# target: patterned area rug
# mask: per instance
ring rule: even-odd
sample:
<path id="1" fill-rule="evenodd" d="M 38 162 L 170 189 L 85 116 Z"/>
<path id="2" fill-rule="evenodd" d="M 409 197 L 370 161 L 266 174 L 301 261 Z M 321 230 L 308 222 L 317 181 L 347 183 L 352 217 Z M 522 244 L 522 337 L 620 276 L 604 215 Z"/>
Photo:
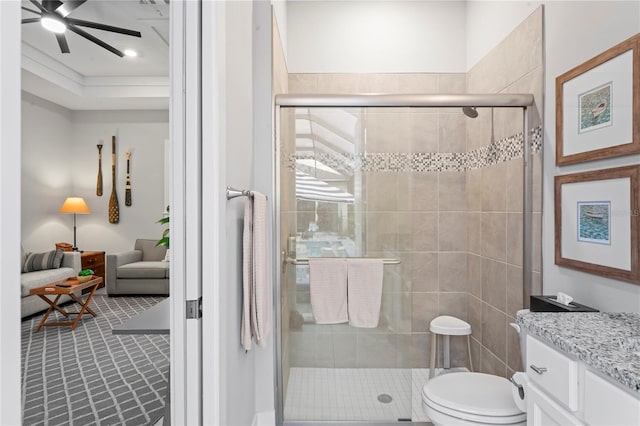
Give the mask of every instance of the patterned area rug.
<path id="1" fill-rule="evenodd" d="M 84 315 L 75 330 L 71 331 L 69 327 L 43 327 L 38 333 L 34 331 L 43 314 L 22 321 L 22 381 L 23 425 L 146 425 L 162 415 L 169 373 L 169 336 L 159 335 L 114 336 L 111 332 L 112 328 L 161 301 L 162 297 L 120 297 L 94 296 L 90 306 L 98 316 Z M 74 311 L 77 306 L 67 306 L 68 310 Z M 65 319 L 56 312 L 60 321 Z"/>

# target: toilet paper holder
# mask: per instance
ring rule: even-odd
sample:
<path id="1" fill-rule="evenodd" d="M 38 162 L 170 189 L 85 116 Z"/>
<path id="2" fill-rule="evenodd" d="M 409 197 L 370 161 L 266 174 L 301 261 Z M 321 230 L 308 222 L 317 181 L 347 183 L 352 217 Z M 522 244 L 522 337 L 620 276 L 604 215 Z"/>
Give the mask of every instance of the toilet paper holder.
<path id="1" fill-rule="evenodd" d="M 523 386 L 515 381 L 512 376 L 511 378 L 510 376 L 509 380 L 518 390 L 518 394 L 521 400 L 524 400 L 525 396 L 525 391 Z"/>

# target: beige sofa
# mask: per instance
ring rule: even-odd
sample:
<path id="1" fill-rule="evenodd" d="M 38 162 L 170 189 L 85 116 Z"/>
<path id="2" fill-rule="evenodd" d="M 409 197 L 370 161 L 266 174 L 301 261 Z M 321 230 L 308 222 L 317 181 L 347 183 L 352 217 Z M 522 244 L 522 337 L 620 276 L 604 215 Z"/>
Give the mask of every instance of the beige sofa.
<path id="1" fill-rule="evenodd" d="M 30 289 L 42 286 L 57 281 L 63 280 L 77 275 L 81 268 L 81 256 L 80 252 L 64 252 L 62 262 L 60 268 L 21 273 L 21 314 L 22 318 L 32 315 L 48 308 L 50 306 L 37 296 L 29 294 Z M 58 303 L 63 303 L 71 299 L 67 296 L 63 296 Z"/>
<path id="2" fill-rule="evenodd" d="M 134 246 L 135 250 L 107 255 L 106 268 L 107 282 L 106 286 L 108 295 L 169 295 L 169 262 L 163 261 L 166 251 L 166 246 L 156 246 L 157 240 L 145 239 L 137 239 Z"/>

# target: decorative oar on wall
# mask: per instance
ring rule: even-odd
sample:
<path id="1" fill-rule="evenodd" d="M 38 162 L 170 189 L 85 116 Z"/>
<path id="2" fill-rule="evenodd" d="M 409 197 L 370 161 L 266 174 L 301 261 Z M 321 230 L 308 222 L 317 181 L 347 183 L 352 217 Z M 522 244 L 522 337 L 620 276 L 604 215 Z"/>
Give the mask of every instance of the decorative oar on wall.
<path id="1" fill-rule="evenodd" d="M 112 190 L 109 202 L 109 222 L 114 224 L 119 222 L 119 208 L 116 187 L 115 158 L 116 160 L 116 143 L 115 136 L 112 136 Z"/>
<path id="2" fill-rule="evenodd" d="M 130 173 L 130 161 L 131 153 L 132 152 L 128 151 L 125 153 L 127 164 L 126 176 L 125 193 L 125 205 L 127 206 L 131 206 L 132 204 L 131 192 Z"/>
<path id="3" fill-rule="evenodd" d="M 102 163 L 101 150 L 103 146 L 102 142 L 101 144 L 97 144 L 98 152 L 98 173 L 97 178 L 96 195 L 98 196 L 102 196 L 103 194 L 102 170 L 101 163 Z"/>

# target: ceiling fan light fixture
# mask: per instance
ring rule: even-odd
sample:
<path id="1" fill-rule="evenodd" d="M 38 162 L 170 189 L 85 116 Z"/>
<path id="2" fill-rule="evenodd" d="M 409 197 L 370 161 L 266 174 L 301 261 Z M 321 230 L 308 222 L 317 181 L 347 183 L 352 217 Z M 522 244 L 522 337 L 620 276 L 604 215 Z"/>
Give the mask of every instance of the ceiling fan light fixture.
<path id="1" fill-rule="evenodd" d="M 55 16 L 51 15 L 41 17 L 41 23 L 42 27 L 43 27 L 49 31 L 59 34 L 61 34 L 65 32 L 67 28 L 65 23 L 59 18 Z"/>

